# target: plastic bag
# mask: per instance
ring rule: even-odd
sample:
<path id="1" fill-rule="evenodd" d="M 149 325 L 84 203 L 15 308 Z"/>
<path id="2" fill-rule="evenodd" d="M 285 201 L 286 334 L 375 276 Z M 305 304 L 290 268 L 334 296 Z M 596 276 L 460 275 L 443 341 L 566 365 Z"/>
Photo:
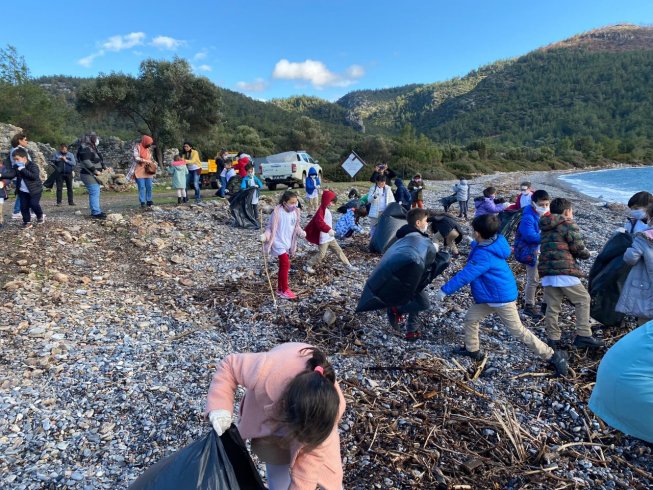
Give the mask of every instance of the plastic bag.
<path id="1" fill-rule="evenodd" d="M 264 489 L 265 488 L 236 428 L 233 424 L 219 439 L 213 429 L 200 439 L 181 449 L 147 469 L 129 488 L 129 490 L 179 490 L 183 489 L 212 490 Z"/>
<path id="2" fill-rule="evenodd" d="M 256 215 L 252 201 L 258 189 L 254 187 L 251 187 L 240 191 L 230 198 L 230 211 L 235 221 L 235 226 L 247 229 L 260 229 L 258 218 Z"/>
<path id="3" fill-rule="evenodd" d="M 395 202 L 389 204 L 378 221 L 374 234 L 369 243 L 369 248 L 371 252 L 380 253 L 384 253 L 396 240 L 396 233 L 403 225 L 407 224 L 406 217 L 406 210 L 399 204 Z"/>

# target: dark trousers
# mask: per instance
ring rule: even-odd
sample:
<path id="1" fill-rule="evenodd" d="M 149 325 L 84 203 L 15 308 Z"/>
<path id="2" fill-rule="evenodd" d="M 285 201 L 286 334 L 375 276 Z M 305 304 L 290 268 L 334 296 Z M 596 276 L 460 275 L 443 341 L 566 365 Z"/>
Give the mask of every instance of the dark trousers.
<path id="1" fill-rule="evenodd" d="M 51 173 L 43 184 L 44 188 L 46 188 L 51 189 L 54 185 L 57 179 L 57 178 L 60 174 L 59 170 L 55 169 L 57 168 L 55 167 L 52 173 Z"/>
<path id="2" fill-rule="evenodd" d="M 62 202 L 63 186 L 65 182 L 66 187 L 68 203 L 70 205 L 74 204 L 73 197 L 73 174 L 64 174 L 57 171 L 56 184 L 56 198 L 57 204 L 61 204 Z"/>
<path id="3" fill-rule="evenodd" d="M 37 194 L 31 195 L 30 193 L 19 191 L 21 212 L 24 224 L 31 223 L 31 216 L 30 209 L 34 212 L 38 220 L 42 218 L 43 214 L 40 204 L 41 192 Z"/>
<path id="4" fill-rule="evenodd" d="M 459 209 L 459 217 L 463 217 L 461 216 L 467 217 L 468 209 L 468 201 L 458 201 Z"/>

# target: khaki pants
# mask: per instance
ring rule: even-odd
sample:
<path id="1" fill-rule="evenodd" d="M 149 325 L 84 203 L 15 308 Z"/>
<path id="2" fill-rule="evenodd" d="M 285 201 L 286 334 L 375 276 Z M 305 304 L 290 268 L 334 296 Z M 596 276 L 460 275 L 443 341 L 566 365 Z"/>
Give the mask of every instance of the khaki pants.
<path id="1" fill-rule="evenodd" d="M 457 230 L 454 229 L 444 238 L 440 232 L 435 232 L 434 238 L 442 238 L 445 248 L 450 250 L 452 254 L 457 255 L 459 254 L 459 251 L 455 242 L 455 241 L 460 235 Z"/>
<path id="2" fill-rule="evenodd" d="M 318 205 L 318 197 L 313 197 L 315 198 L 306 198 L 306 208 L 307 213 L 314 213 L 317 211 Z"/>
<path id="3" fill-rule="evenodd" d="M 309 266 L 313 267 L 319 264 L 325 257 L 330 247 L 335 252 L 338 257 L 345 265 L 349 266 L 350 263 L 339 245 L 335 239 L 330 241 L 319 245 L 319 249 L 318 253 L 311 258 L 308 262 Z"/>
<path id="4" fill-rule="evenodd" d="M 534 306 L 536 293 L 539 282 L 539 275 L 536 263 L 533 267 L 526 265 L 526 282 L 524 290 L 525 296 L 525 301 L 526 305 Z"/>
<path id="5" fill-rule="evenodd" d="M 4 199 L 2 198 L 0 198 L 0 225 L 4 223 L 3 210 L 4 203 Z"/>
<path id="6" fill-rule="evenodd" d="M 494 313 L 498 315 L 504 325 L 512 336 L 526 344 L 532 351 L 542 359 L 547 360 L 551 358 L 554 352 L 551 348 L 538 338 L 531 331 L 524 327 L 520 319 L 516 305 L 514 301 L 499 307 L 492 307 L 487 304 L 475 304 L 471 306 L 466 315 L 464 321 L 464 328 L 465 346 L 468 351 L 473 352 L 480 350 L 479 331 L 479 323 L 486 317 Z"/>
<path id="7" fill-rule="evenodd" d="M 569 287 L 544 287 L 544 300 L 547 306 L 545 318 L 545 329 L 547 337 L 552 340 L 560 340 L 561 336 L 561 331 L 558 325 L 558 319 L 561 309 L 562 302 L 565 297 L 574 305 L 576 318 L 576 334 L 579 336 L 592 336 L 592 332 L 589 324 L 590 312 L 590 297 L 583 284 Z"/>

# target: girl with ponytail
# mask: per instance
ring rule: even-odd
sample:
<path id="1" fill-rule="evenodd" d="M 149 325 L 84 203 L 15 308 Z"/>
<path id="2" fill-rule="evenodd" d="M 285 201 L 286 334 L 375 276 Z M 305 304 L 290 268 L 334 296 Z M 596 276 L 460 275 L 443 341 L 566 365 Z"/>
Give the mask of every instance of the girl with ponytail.
<path id="1" fill-rule="evenodd" d="M 285 343 L 263 353 L 230 354 L 220 363 L 213 377 L 209 390 L 206 412 L 217 434 L 221 435 L 231 424 L 235 392 L 239 385 L 246 387 L 246 393 L 240 405 L 240 419 L 238 427 L 243 439 L 252 439 L 252 450 L 265 464 L 270 489 L 314 490 L 318 486 L 324 490 L 341 489 L 343 476 L 337 424 L 345 410 L 345 401 L 335 377 L 334 369 L 323 352 L 307 344 L 299 343 Z"/>

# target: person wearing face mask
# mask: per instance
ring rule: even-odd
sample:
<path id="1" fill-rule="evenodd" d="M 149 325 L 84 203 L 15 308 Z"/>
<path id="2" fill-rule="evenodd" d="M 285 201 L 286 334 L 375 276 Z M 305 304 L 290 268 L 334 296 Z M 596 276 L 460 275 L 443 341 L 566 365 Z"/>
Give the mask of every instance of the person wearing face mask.
<path id="1" fill-rule="evenodd" d="M 515 202 L 506 208 L 506 211 L 517 211 L 521 209 L 527 208 L 531 203 L 532 199 L 533 191 L 531 187 L 532 183 L 525 181 L 520 184 L 520 192 L 517 196 Z"/>
<path id="2" fill-rule="evenodd" d="M 526 283 L 524 288 L 525 302 L 523 313 L 538 320 L 544 316 L 535 308 L 535 300 L 539 279 L 537 267 L 538 256 L 541 237 L 539 224 L 540 218 L 549 212 L 550 197 L 546 191 L 539 190 L 533 193 L 529 206 L 525 208 L 515 236 L 514 247 L 514 255 L 516 260 L 526 267 Z"/>
<path id="3" fill-rule="evenodd" d="M 504 210 L 510 204 L 506 203 L 495 203 L 496 195 L 496 188 L 492 187 L 489 187 L 483 190 L 483 197 L 474 199 L 475 211 L 475 217 L 477 217 L 488 214 L 492 214 L 496 215 Z"/>
<path id="4" fill-rule="evenodd" d="M 100 182 L 97 178 L 106 168 L 103 158 L 98 149 L 100 139 L 94 132 L 90 132 L 82 137 L 77 151 L 77 159 L 80 169 L 80 178 L 87 189 L 89 196 L 89 206 L 91 213 L 91 217 L 95 219 L 106 219 L 106 214 L 102 212 L 100 205 L 100 196 L 101 186 Z"/>
<path id="5" fill-rule="evenodd" d="M 632 266 L 623 287 L 616 307 L 616 311 L 637 317 L 640 326 L 653 318 L 653 204 L 650 204 L 645 212 L 645 216 L 647 228 L 635 234 L 632 245 L 625 252 L 623 258 L 624 262 Z"/>
<path id="6" fill-rule="evenodd" d="M 151 148 L 154 139 L 147 135 L 143 135 L 139 144 L 135 145 L 133 151 L 133 161 L 134 169 L 133 174 L 137 185 L 140 204 L 141 208 L 149 207 L 153 205 L 152 194 L 152 181 L 156 171 L 157 165 L 153 158 Z"/>
<path id="7" fill-rule="evenodd" d="M 306 234 L 300 225 L 300 211 L 298 207 L 298 197 L 296 193 L 288 190 L 283 193 L 278 204 L 272 212 L 265 232 L 259 236 L 264 245 L 264 254 L 278 257 L 279 267 L 277 295 L 282 298 L 292 300 L 298 298 L 290 288 L 289 283 L 290 258 L 297 250 L 297 237 L 305 238 Z"/>
<path id="8" fill-rule="evenodd" d="M 430 309 L 430 303 L 425 289 L 431 282 L 434 277 L 432 268 L 436 263 L 431 264 L 427 264 L 414 297 L 404 305 L 392 307 L 387 309 L 387 315 L 389 323 L 394 329 L 398 330 L 404 316 L 407 315 L 405 339 L 409 341 L 414 341 L 420 338 L 421 334 L 418 328 L 419 313 Z M 414 236 L 417 235 L 421 236 L 430 251 L 425 256 L 435 257 L 438 249 L 436 245 L 432 242 L 427 233 L 429 215 L 427 210 L 420 208 L 413 208 L 408 213 L 406 218 L 408 223 L 400 228 L 396 233 L 397 241 L 401 240 L 410 235 Z"/>
<path id="9" fill-rule="evenodd" d="M 371 186 L 368 193 L 368 203 L 370 203 L 370 209 L 368 215 L 371 222 L 370 239 L 372 239 L 378 220 L 390 203 L 395 202 L 394 196 L 389 186 L 386 181 L 386 176 L 380 173 L 377 177 L 375 185 Z"/>
<path id="10" fill-rule="evenodd" d="M 634 194 L 628 201 L 629 215 L 628 220 L 620 231 L 632 234 L 640 232 L 648 229 L 646 221 L 647 217 L 646 212 L 647 207 L 653 203 L 653 194 L 645 191 L 641 191 Z"/>
<path id="11" fill-rule="evenodd" d="M 411 194 L 411 208 L 424 208 L 423 199 L 423 191 L 425 187 L 420 173 L 414 175 L 413 179 L 409 182 L 408 189 Z"/>

